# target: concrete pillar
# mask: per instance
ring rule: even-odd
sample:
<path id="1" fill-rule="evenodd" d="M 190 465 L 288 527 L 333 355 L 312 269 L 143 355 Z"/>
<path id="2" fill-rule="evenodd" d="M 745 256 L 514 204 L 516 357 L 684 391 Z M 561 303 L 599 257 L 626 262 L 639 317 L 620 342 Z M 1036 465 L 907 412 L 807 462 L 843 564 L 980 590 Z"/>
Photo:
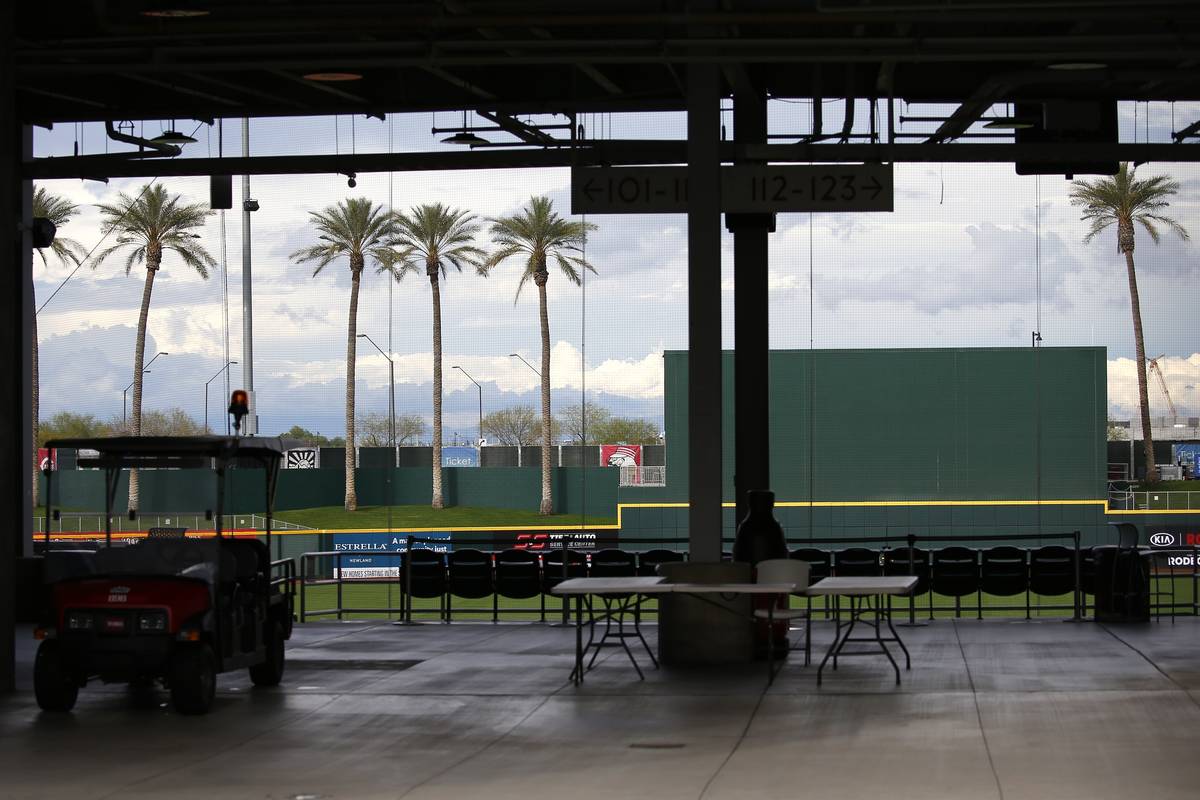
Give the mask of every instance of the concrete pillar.
<path id="1" fill-rule="evenodd" d="M 735 353 L 734 362 L 735 452 L 734 485 L 737 508 L 736 519 L 740 521 L 748 511 L 746 493 L 751 490 L 770 489 L 768 362 L 769 355 L 768 280 L 768 235 L 775 230 L 775 214 L 726 214 L 726 226 L 734 235 L 735 285 Z M 734 92 L 734 129 L 736 145 L 765 144 L 767 140 L 767 107 L 765 94 L 743 86 Z M 750 163 L 740 156 L 735 158 L 735 163 Z"/>
<path id="2" fill-rule="evenodd" d="M 688 351 L 689 545 L 692 561 L 718 561 L 721 555 L 722 513 L 721 247 L 719 134 L 720 124 L 720 74 L 715 64 L 691 63 L 687 70 L 688 244 Z"/>
<path id="3" fill-rule="evenodd" d="M 0 473 L 0 484 L 7 500 L 3 505 L 9 514 L 8 523 L 0 526 L 0 617 L 0 692 L 13 690 L 15 674 L 14 650 L 17 560 L 31 549 L 31 347 L 31 313 L 32 248 L 30 234 L 32 184 L 20 179 L 21 163 L 32 156 L 32 135 L 29 126 L 19 124 L 12 55 L 15 45 L 15 6 L 6 4 L 0 12 L 0 103 L 0 230 L 4 230 L 0 273 L 4 282 L 4 324 L 0 326 L 0 352 L 6 365 L 6 378 L 0 396 Z"/>

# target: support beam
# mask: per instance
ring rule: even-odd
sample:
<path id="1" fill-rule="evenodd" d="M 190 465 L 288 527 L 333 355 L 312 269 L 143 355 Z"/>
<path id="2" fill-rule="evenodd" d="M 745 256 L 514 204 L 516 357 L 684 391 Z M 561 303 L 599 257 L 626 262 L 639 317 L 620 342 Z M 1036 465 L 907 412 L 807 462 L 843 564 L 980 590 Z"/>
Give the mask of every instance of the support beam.
<path id="1" fill-rule="evenodd" d="M 734 404 L 735 442 L 734 467 L 734 486 L 737 521 L 743 519 L 748 510 L 747 491 L 771 489 L 769 441 L 769 388 L 768 238 L 775 226 L 774 214 L 726 214 L 726 225 L 734 234 L 735 306 Z M 734 90 L 734 144 L 765 144 L 767 133 L 767 105 L 765 96 L 748 85 Z M 744 158 L 736 158 L 734 163 L 757 163 Z"/>
<path id="2" fill-rule="evenodd" d="M 36 180 L 192 176 L 239 174 L 259 175 L 312 174 L 352 171 L 356 173 L 483 169 L 682 164 L 688 161 L 686 142 L 675 140 L 588 140 L 576 149 L 479 149 L 471 151 L 390 153 L 296 156 L 259 156 L 248 158 L 130 158 L 130 153 L 37 159 L 22 166 L 22 176 Z M 776 144 L 736 145 L 727 141 L 717 148 L 721 162 L 733 162 L 735 155 L 775 163 L 898 163 L 915 162 L 976 163 L 1052 162 L 1066 160 L 1152 162 L 1200 162 L 1200 148 L 1181 144 L 890 144 Z"/>
<path id="3" fill-rule="evenodd" d="M 720 178 L 720 70 L 715 64 L 691 64 L 687 72 L 687 154 L 689 189 L 688 224 L 688 445 L 689 550 L 693 561 L 716 562 L 721 558 L 723 480 L 722 469 L 721 243 Z"/>
<path id="4" fill-rule="evenodd" d="M 28 553 L 31 543 L 31 393 L 32 247 L 30 235 L 32 183 L 21 179 L 22 162 L 32 157 L 32 132 L 29 126 L 19 124 L 12 58 L 15 47 L 15 6 L 7 5 L 0 9 L 0 206 L 0 222 L 4 291 L 4 323 L 0 330 L 0 350 L 9 372 L 0 395 L 0 418 L 5 422 L 0 429 L 0 481 L 9 515 L 8 524 L 0 526 L 0 694 L 15 689 L 15 652 L 14 645 L 18 582 L 18 560 Z"/>

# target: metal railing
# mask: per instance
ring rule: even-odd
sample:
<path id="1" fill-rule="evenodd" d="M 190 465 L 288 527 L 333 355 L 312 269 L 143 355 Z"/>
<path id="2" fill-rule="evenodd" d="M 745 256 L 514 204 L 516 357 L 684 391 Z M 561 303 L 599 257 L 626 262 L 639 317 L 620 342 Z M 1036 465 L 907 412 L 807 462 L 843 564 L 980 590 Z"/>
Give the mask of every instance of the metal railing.
<path id="1" fill-rule="evenodd" d="M 1182 510 L 1200 510 L 1200 491 L 1127 491 L 1125 492 L 1109 492 L 1109 510 L 1161 510 L 1165 511 Z"/>
<path id="2" fill-rule="evenodd" d="M 666 486 L 666 466 L 649 466 L 628 465 L 620 467 L 619 486 Z"/>
<path id="3" fill-rule="evenodd" d="M 411 561 L 404 559 L 406 551 L 317 551 L 300 555 L 300 622 L 323 616 L 336 616 L 340 621 L 348 614 L 388 614 L 410 622 L 414 613 L 436 613 L 439 621 L 450 622 L 456 612 L 472 615 L 491 613 L 494 622 L 501 613 L 540 613 L 543 622 L 547 618 L 547 593 L 542 590 L 537 608 L 499 608 L 499 594 L 494 594 L 491 608 L 453 608 L 449 588 L 438 600 L 437 607 L 419 608 L 412 597 Z M 1084 560 L 1079 531 L 1057 534 L 1001 534 L 966 536 L 887 536 L 868 538 L 807 538 L 788 540 L 790 550 L 809 545 L 828 554 L 833 574 L 835 549 L 829 545 L 857 546 L 884 545 L 876 551 L 882 564 L 894 547 L 914 548 L 925 543 L 1011 542 L 1051 539 L 1069 540 L 1074 574 L 1067 602 L 1043 603 L 1032 604 L 1030 551 L 1034 548 L 1024 548 L 1025 604 L 986 602 L 982 584 L 983 568 L 977 555 L 974 569 L 979 583 L 969 594 L 956 598 L 934 592 L 931 584 L 920 594 L 929 596 L 921 603 L 920 614 L 934 620 L 940 611 L 960 616 L 966 611 L 982 619 L 984 613 L 1024 611 L 1027 617 L 1032 613 L 1069 611 L 1075 620 L 1082 619 L 1094 603 L 1089 603 L 1082 574 Z M 1200 614 L 1200 546 L 1170 550 L 1141 548 L 1142 555 L 1149 560 L 1151 611 L 1157 617 L 1181 613 Z M 344 567 L 347 558 L 364 556 L 403 560 L 395 567 L 382 568 L 383 575 L 348 576 Z M 355 605 L 347 602 L 346 586 L 385 585 L 395 589 L 394 595 L 389 592 L 385 606 L 378 603 Z M 686 546 L 686 537 L 620 538 L 618 545 Z M 309 610 L 309 588 L 334 585 L 333 604 Z M 533 551 L 543 553 L 561 551 L 560 563 L 554 565 L 566 579 L 570 568 L 568 540 L 564 537 L 561 545 Z M 932 550 L 927 561 L 908 560 L 908 573 L 932 575 Z M 407 536 L 408 548 L 424 543 L 446 546 L 446 540 L 426 540 Z M 1191 597 L 1180 599 L 1177 584 L 1181 579 L 1190 582 Z M 917 600 L 912 596 L 907 609 L 910 624 L 916 624 Z M 935 603 L 935 596 L 953 599 L 953 604 Z M 458 545 L 472 547 L 474 542 L 464 541 Z M 902 555 L 891 564 L 904 564 Z M 656 613 L 653 607 L 646 608 L 647 615 Z M 1162 589 L 1165 580 L 1170 591 Z M 686 560 L 687 551 L 679 548 Z M 963 601 L 973 596 L 975 602 Z"/>

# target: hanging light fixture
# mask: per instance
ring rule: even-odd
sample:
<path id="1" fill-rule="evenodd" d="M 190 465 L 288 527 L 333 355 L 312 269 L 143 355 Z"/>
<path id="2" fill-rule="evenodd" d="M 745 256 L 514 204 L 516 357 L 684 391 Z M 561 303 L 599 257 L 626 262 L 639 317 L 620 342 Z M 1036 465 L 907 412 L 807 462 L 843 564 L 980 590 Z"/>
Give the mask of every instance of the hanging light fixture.
<path id="1" fill-rule="evenodd" d="M 983 127 L 994 130 L 1009 130 L 1028 129 L 1036 127 L 1036 121 L 1030 118 L 1018 116 L 1013 113 L 1011 104 L 1008 104 L 1005 114 L 987 119 Z"/>
<path id="2" fill-rule="evenodd" d="M 467 111 L 464 109 L 463 114 L 462 130 L 442 140 L 443 143 L 472 146 L 489 144 L 488 140 L 483 138 L 468 130 L 467 117 Z"/>
<path id="3" fill-rule="evenodd" d="M 988 120 L 983 127 L 990 129 L 1010 130 L 1027 129 L 1037 127 L 1032 120 L 1018 117 L 999 117 Z"/>
<path id="4" fill-rule="evenodd" d="M 162 131 L 160 135 L 151 140 L 157 143 L 181 146 L 188 144 L 195 143 L 197 140 L 193 137 L 174 130 L 174 120 L 172 120 L 170 126 Z"/>

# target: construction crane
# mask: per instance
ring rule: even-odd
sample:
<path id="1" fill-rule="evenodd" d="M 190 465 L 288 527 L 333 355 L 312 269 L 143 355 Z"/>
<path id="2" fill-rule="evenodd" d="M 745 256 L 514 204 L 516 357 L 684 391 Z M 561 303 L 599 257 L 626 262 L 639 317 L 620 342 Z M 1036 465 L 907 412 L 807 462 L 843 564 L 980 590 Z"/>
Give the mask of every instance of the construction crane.
<path id="1" fill-rule="evenodd" d="M 1155 358 L 1147 359 L 1147 363 L 1150 370 L 1156 377 L 1159 386 L 1165 398 L 1170 414 L 1171 424 L 1175 425 L 1177 421 L 1177 412 L 1168 389 L 1162 372 L 1158 362 L 1165 356 L 1161 355 Z"/>

